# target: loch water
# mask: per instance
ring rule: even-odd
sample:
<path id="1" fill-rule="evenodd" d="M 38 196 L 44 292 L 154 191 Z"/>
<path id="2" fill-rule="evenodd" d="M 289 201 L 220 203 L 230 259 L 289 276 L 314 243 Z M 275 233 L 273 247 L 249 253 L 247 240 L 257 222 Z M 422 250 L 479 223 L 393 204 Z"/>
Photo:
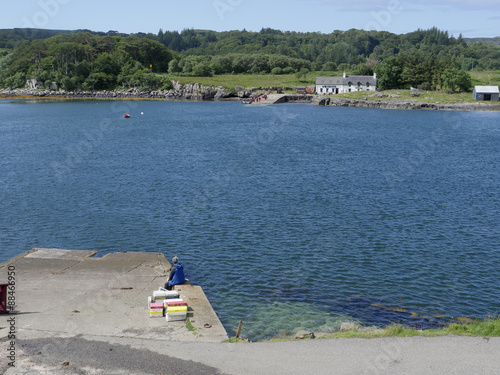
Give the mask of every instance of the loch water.
<path id="1" fill-rule="evenodd" d="M 418 328 L 436 327 L 461 317 L 481 318 L 499 313 L 500 302 L 500 112 L 410 111 L 355 108 L 327 108 L 301 104 L 251 106 L 233 102 L 88 101 L 0 101 L 0 263 L 34 247 L 97 250 L 99 256 L 118 251 L 151 251 L 179 257 L 191 282 L 202 286 L 228 333 L 233 336 L 240 320 L 244 321 L 243 336 L 253 340 L 306 330 L 333 332 L 345 321 L 356 321 L 366 326 L 399 323 Z"/>

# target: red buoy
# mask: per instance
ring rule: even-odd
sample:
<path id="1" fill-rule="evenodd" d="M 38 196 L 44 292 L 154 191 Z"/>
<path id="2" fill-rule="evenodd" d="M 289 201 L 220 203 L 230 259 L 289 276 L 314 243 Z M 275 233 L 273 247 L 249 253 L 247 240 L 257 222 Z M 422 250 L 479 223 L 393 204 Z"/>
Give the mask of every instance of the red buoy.
<path id="1" fill-rule="evenodd" d="M 124 114 L 123 117 L 126 118 L 130 118 L 130 115 L 128 114 Z"/>

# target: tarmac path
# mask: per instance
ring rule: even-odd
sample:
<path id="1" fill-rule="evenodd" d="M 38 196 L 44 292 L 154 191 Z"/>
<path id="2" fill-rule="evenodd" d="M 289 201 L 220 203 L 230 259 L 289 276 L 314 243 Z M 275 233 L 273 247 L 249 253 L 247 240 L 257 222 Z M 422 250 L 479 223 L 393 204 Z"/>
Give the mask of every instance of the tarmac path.
<path id="1" fill-rule="evenodd" d="M 464 337 L 448 336 L 433 338 L 414 337 L 410 338 L 359 339 L 321 339 L 287 342 L 263 343 L 209 343 L 158 341 L 124 338 L 85 337 L 23 340 L 18 342 L 22 353 L 18 353 L 17 367 L 8 369 L 5 374 L 134 374 L 184 374 L 232 374 L 236 375 L 257 374 L 419 374 L 500 374 L 500 338 Z"/>

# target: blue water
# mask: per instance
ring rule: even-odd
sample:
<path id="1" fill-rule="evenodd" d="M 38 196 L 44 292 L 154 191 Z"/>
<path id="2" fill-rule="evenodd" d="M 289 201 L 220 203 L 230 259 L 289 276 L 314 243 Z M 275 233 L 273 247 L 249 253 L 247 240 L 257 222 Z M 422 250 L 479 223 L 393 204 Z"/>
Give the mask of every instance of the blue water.
<path id="1" fill-rule="evenodd" d="M 239 321 L 244 320 L 243 335 L 254 340 L 304 329 L 334 331 L 342 321 L 358 320 L 361 324 L 382 326 L 394 322 L 425 328 L 440 325 L 461 316 L 480 318 L 499 312 L 500 297 L 500 112 L 446 112 L 314 107 L 310 105 L 290 104 L 262 107 L 229 103 L 73 101 L 63 102 L 26 102 L 0 101 L 0 263 L 34 247 L 47 247 L 97 250 L 100 255 L 117 251 L 159 251 L 180 257 L 189 279 L 203 288 L 230 335 L 234 335 Z M 121 117 L 127 111 L 132 119 Z"/>

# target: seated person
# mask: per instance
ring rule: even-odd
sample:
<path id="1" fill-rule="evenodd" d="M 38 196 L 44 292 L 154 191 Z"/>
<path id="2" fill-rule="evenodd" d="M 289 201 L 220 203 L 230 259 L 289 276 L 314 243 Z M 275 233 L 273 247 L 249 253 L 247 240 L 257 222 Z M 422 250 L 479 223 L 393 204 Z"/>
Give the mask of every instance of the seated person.
<path id="1" fill-rule="evenodd" d="M 169 280 L 165 283 L 165 289 L 170 290 L 172 290 L 174 285 L 183 284 L 185 281 L 185 277 L 183 269 L 183 267 L 179 262 L 178 258 L 175 255 L 172 259 L 173 264 L 170 270 Z"/>

